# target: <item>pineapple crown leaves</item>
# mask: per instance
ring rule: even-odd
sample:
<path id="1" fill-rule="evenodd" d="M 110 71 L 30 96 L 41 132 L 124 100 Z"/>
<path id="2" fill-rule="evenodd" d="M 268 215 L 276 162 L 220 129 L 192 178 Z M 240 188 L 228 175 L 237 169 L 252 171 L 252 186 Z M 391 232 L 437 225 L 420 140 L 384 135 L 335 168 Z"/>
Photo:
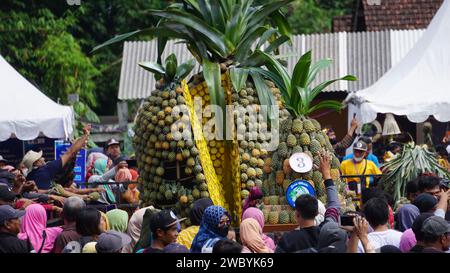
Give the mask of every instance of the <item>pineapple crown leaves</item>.
<path id="1" fill-rule="evenodd" d="M 168 39 L 178 39 L 185 44 L 191 53 L 203 67 L 203 75 L 210 94 L 211 104 L 218 105 L 225 111 L 225 102 L 224 93 L 221 85 L 220 68 L 220 63 L 230 66 L 230 77 L 233 87 L 238 91 L 242 86 L 249 73 L 246 68 L 258 67 L 263 65 L 265 60 L 259 52 L 262 46 L 268 44 L 262 53 L 269 54 L 278 49 L 280 45 L 291 40 L 291 29 L 285 15 L 279 10 L 294 0 L 279 0 L 263 5 L 253 5 L 253 0 L 184 0 L 179 3 L 173 4 L 164 10 L 149 10 L 148 14 L 161 18 L 156 26 L 135 31 L 117 36 L 94 48 L 93 51 L 112 44 L 140 35 L 149 35 L 158 38 L 158 63 L 161 64 L 161 56 L 167 43 Z M 260 77 L 255 73 L 251 73 L 256 86 L 261 105 L 274 105 L 275 100 L 265 85 L 260 84 Z M 275 113 L 271 113 L 272 118 Z"/>
<path id="2" fill-rule="evenodd" d="M 293 116 L 306 116 L 315 111 L 321 109 L 330 109 L 338 111 L 343 107 L 341 102 L 333 100 L 324 100 L 312 106 L 313 100 L 326 88 L 337 81 L 343 80 L 350 81 L 357 81 L 356 77 L 352 75 L 347 75 L 343 77 L 323 82 L 314 87 L 311 87 L 312 82 L 314 81 L 318 73 L 328 67 L 333 62 L 329 59 L 324 59 L 312 64 L 312 52 L 310 51 L 301 56 L 294 69 L 291 77 L 286 69 L 278 60 L 266 53 L 258 50 L 256 51 L 266 60 L 265 65 L 267 70 L 258 69 L 261 74 L 273 81 L 280 90 L 285 106 Z"/>
<path id="3" fill-rule="evenodd" d="M 403 150 L 401 154 L 382 166 L 384 175 L 381 179 L 380 184 L 384 185 L 384 189 L 390 191 L 393 195 L 395 202 L 403 196 L 404 196 L 406 189 L 406 184 L 417 177 L 420 173 L 434 173 L 443 178 L 450 178 L 450 173 L 439 165 L 434 154 L 427 149 L 413 143 L 409 143 L 403 146 Z"/>
<path id="4" fill-rule="evenodd" d="M 168 39 L 179 39 L 186 44 L 193 55 L 198 59 L 199 63 L 203 63 L 203 59 L 207 59 L 212 62 L 219 63 L 229 60 L 235 63 L 249 62 L 260 63 L 261 59 L 258 55 L 253 56 L 252 46 L 257 42 L 257 49 L 266 43 L 270 44 L 264 51 L 269 53 L 275 50 L 283 43 L 290 40 L 292 36 L 290 27 L 285 16 L 280 9 L 294 0 L 278 0 L 264 5 L 254 6 L 252 0 L 183 0 L 182 3 L 173 4 L 164 10 L 147 10 L 147 14 L 161 18 L 155 27 L 146 28 L 119 35 L 95 47 L 92 52 L 115 43 L 132 38 L 138 35 L 149 35 L 153 37 L 158 37 L 158 53 L 160 57 Z M 157 63 L 161 63 L 159 58 Z"/>
<path id="5" fill-rule="evenodd" d="M 185 78 L 195 67 L 195 63 L 194 59 L 189 60 L 185 62 L 178 66 L 178 62 L 175 54 L 171 54 L 166 58 L 165 62 L 165 66 L 157 63 L 151 62 L 144 62 L 138 63 L 142 68 L 155 74 L 155 79 L 158 80 L 164 78 L 165 82 L 179 82 Z"/>

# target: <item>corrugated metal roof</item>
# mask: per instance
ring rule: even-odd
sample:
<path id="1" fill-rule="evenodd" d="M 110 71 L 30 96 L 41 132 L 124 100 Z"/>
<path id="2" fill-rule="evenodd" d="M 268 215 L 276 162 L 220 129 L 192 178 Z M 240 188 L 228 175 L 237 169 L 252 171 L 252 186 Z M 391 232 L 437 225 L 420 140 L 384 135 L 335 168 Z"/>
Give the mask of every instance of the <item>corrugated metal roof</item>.
<path id="1" fill-rule="evenodd" d="M 325 79 L 338 78 L 341 74 L 339 68 L 339 33 L 327 33 L 325 34 L 299 35 L 293 37 L 293 46 L 283 45 L 280 50 L 280 53 L 285 54 L 292 53 L 296 53 L 296 56 L 292 56 L 287 59 L 288 65 L 288 70 L 291 74 L 297 62 L 301 55 L 312 49 L 312 58 L 313 62 L 323 59 L 328 58 L 333 60 L 333 64 L 319 74 L 313 83 L 313 85 L 321 82 Z M 336 90 L 341 90 L 339 84 L 335 83 L 328 88 L 327 91 Z"/>
<path id="2" fill-rule="evenodd" d="M 347 39 L 348 73 L 354 75 L 358 78 L 358 81 L 348 83 L 348 91 L 354 91 L 362 89 L 371 85 L 378 79 L 391 67 L 390 48 L 390 31 L 382 31 L 380 32 L 367 32 L 347 33 Z"/>
<path id="3" fill-rule="evenodd" d="M 156 62 L 158 53 L 156 40 L 152 41 L 140 41 L 126 42 L 124 43 L 123 56 L 118 96 L 119 100 L 140 99 L 148 97 L 155 88 L 155 79 L 153 74 L 145 70 L 138 65 L 138 63 L 146 61 Z M 172 40 L 168 42 L 162 57 L 163 60 L 174 52 L 180 64 L 194 58 L 186 48 L 185 45 Z M 199 71 L 199 66 L 198 63 L 194 71 Z"/>
<path id="4" fill-rule="evenodd" d="M 390 67 L 401 59 L 412 47 L 422 34 L 424 30 L 407 30 L 401 31 L 360 32 L 356 33 L 335 33 L 304 35 L 297 35 L 293 37 L 293 47 L 283 45 L 280 50 L 281 54 L 297 53 L 287 58 L 288 71 L 292 72 L 299 57 L 309 50 L 313 50 L 313 61 L 325 58 L 330 58 L 334 61 L 331 66 L 318 75 L 314 83 L 316 84 L 332 78 L 336 78 L 348 74 L 352 74 L 358 77 L 358 82 L 342 82 L 336 83 L 329 87 L 327 91 L 345 90 L 354 91 L 368 87 L 381 77 Z M 157 41 L 150 41 L 124 42 L 123 59 L 118 96 L 119 100 L 141 99 L 149 96 L 155 85 L 154 75 L 137 66 L 140 61 L 157 61 Z M 180 63 L 193 57 L 184 45 L 170 40 L 163 55 L 164 59 L 168 54 L 175 53 Z M 195 70 L 197 73 L 200 69 L 198 65 Z"/>

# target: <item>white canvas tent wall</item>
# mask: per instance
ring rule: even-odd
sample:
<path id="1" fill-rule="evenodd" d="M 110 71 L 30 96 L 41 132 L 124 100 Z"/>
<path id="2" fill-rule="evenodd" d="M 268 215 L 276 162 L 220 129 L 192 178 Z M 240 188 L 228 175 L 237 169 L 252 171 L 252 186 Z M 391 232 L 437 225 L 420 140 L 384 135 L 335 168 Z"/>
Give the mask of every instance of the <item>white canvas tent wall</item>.
<path id="1" fill-rule="evenodd" d="M 23 77 L 0 55 L 0 141 L 5 141 L 11 137 L 15 137 L 21 140 L 31 140 L 37 138 L 41 133 L 50 138 L 68 138 L 73 130 L 74 115 L 71 107 L 59 105 L 46 96 Z"/>
<path id="2" fill-rule="evenodd" d="M 410 121 L 418 123 L 423 122 L 432 114 L 438 121 L 445 122 L 450 121 L 450 0 L 445 0 L 421 38 L 405 57 L 374 84 L 366 89 L 352 93 L 348 96 L 347 101 L 357 105 L 360 119 L 364 124 L 376 119 L 377 113 L 392 113 L 398 115 L 406 115 Z"/>

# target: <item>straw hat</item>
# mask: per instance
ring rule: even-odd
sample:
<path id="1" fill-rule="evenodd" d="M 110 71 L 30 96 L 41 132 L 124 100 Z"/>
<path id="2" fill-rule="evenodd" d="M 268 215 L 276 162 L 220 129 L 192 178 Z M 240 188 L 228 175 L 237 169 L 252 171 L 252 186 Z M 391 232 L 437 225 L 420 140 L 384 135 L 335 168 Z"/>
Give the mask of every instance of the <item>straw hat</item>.
<path id="1" fill-rule="evenodd" d="M 29 171 L 31 171 L 33 167 L 33 163 L 40 159 L 42 157 L 43 153 L 42 151 L 38 152 L 33 152 L 35 151 L 29 150 L 25 155 L 22 161 L 22 162 Z"/>

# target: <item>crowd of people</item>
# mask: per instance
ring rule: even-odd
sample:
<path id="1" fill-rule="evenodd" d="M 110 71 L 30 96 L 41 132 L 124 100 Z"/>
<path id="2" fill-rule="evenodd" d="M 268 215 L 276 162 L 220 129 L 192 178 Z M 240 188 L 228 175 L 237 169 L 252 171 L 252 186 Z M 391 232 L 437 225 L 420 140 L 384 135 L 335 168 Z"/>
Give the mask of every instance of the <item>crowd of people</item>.
<path id="1" fill-rule="evenodd" d="M 137 184 L 138 173 L 134 166 L 128 166 L 126 158 L 121 155 L 119 142 L 113 139 L 108 142 L 105 149 L 92 150 L 87 159 L 87 174 L 88 188 L 79 188 L 74 185 L 73 168 L 76 155 L 85 145 L 89 136 L 89 127 L 57 161 L 45 162 L 41 152 L 29 151 L 17 167 L 10 166 L 6 160 L 0 157 L 0 253 L 209 253 L 315 253 L 438 252 L 450 251 L 450 231 L 448 207 L 450 196 L 448 181 L 430 174 L 423 174 L 406 185 L 406 199 L 395 205 L 389 195 L 376 187 L 371 187 L 374 177 L 367 177 L 366 186 L 361 192 L 361 202 L 355 211 L 342 215 L 337 189 L 331 177 L 330 154 L 320 153 L 320 170 L 327 195 L 327 201 L 324 205 L 316 197 L 306 194 L 300 195 L 295 201 L 295 215 L 298 225 L 296 229 L 282 234 L 264 233 L 264 215 L 260 207 L 263 195 L 258 187 L 253 188 L 244 203 L 240 226 L 231 228 L 231 217 L 225 208 L 214 205 L 211 199 L 203 198 L 195 201 L 189 215 L 190 225 L 183 229 L 181 224 L 186 218 L 179 219 L 172 210 L 161 210 L 152 206 L 139 208 L 139 192 Z M 380 174 L 378 158 L 371 153 L 372 146 L 369 138 L 361 138 L 353 145 L 353 153 L 342 159 L 341 171 L 343 175 Z M 117 202 L 131 204 L 125 210 L 114 206 Z M 348 184 L 350 190 L 354 189 L 357 181 L 349 179 Z M 62 219 L 59 223 L 54 219 Z"/>
<path id="2" fill-rule="evenodd" d="M 63 225 L 50 227 L 48 221 L 49 212 L 45 205 L 34 201 L 22 201 L 22 208 L 17 206 L 17 194 L 6 187 L 1 187 L 0 226 L 0 253 L 207 253 L 335 253 L 438 252 L 448 251 L 450 246 L 450 226 L 448 222 L 448 203 L 450 192 L 442 179 L 431 175 L 422 175 L 407 184 L 407 200 L 395 209 L 388 195 L 377 188 L 363 189 L 361 210 L 341 216 L 341 204 L 339 200 L 336 187 L 331 177 L 330 161 L 331 157 L 327 154 L 321 154 L 320 171 L 323 177 L 327 193 L 327 202 L 322 210 L 319 202 L 314 196 L 306 194 L 299 196 L 295 202 L 295 211 L 298 227 L 294 230 L 283 234 L 278 238 L 264 232 L 264 214 L 258 207 L 261 197 L 255 189 L 253 199 L 246 200 L 240 225 L 236 230 L 231 227 L 231 218 L 226 209 L 215 205 L 208 197 L 196 200 L 189 216 L 191 225 L 182 230 L 180 225 L 186 218 L 179 219 L 171 210 L 160 210 L 152 206 L 138 209 L 130 213 L 121 209 L 113 209 L 104 213 L 91 204 L 78 193 L 66 198 L 60 212 L 63 219 Z M 105 175 L 93 172 L 92 177 Z M 93 165 L 95 170 L 99 169 L 98 163 Z M 105 162 L 96 160 L 103 167 Z M 351 219 L 343 224 L 346 217 Z M 119 161 L 112 169 L 120 165 Z M 73 150 L 77 149 L 76 141 Z M 62 166 L 65 159 L 61 159 Z"/>

